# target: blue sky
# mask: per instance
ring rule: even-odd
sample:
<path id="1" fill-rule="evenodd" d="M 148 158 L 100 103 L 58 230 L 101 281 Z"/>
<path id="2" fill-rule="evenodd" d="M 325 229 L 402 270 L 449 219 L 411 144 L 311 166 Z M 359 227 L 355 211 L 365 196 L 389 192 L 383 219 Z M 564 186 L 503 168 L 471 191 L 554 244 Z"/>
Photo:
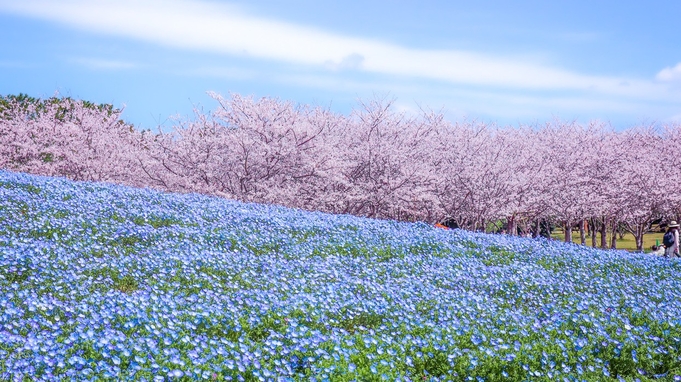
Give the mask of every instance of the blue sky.
<path id="1" fill-rule="evenodd" d="M 183 0 L 0 0 L 0 95 L 23 93 L 44 98 L 56 93 L 125 108 L 124 119 L 144 129 L 169 125 L 169 115 L 189 116 L 195 104 L 211 110 L 216 105 L 205 92 L 265 96 L 326 107 L 347 114 L 359 101 L 379 97 L 395 98 L 396 109 L 414 114 L 419 108 L 443 110 L 452 122 L 465 118 L 510 125 L 542 123 L 556 118 L 586 122 L 593 119 L 608 121 L 619 129 L 642 123 L 681 121 L 681 34 L 678 30 L 681 4 L 678 0 L 643 2 L 603 1 L 438 1 L 372 0 L 332 2 L 305 0 L 197 1 Z"/>

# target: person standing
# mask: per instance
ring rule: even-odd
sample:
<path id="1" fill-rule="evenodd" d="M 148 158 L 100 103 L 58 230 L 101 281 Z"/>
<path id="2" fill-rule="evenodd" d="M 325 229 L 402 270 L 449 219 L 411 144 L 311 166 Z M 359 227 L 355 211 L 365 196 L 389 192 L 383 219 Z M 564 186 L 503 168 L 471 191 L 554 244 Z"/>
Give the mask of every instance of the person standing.
<path id="1" fill-rule="evenodd" d="M 663 238 L 663 243 L 665 247 L 665 258 L 679 256 L 679 224 L 675 221 L 672 220 L 668 226 L 667 231 Z"/>

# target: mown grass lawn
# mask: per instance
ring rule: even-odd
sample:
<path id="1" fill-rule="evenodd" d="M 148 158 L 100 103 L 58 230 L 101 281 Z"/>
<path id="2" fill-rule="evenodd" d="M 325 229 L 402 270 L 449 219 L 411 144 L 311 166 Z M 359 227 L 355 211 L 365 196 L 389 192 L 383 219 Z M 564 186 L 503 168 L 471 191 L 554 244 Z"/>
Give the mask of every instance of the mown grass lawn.
<path id="1" fill-rule="evenodd" d="M 83 183 L 0 171 L 0 380 L 96 380 L 379 381 L 467 380 L 480 381 L 607 381 L 611 380 L 672 381 L 681 379 L 681 262 L 621 251 L 603 251 L 551 241 L 438 229 L 431 226 L 315 213 L 200 196 L 172 194 L 103 184 Z"/>
<path id="2" fill-rule="evenodd" d="M 650 252 L 652 245 L 661 245 L 664 233 L 656 232 L 645 233 L 643 248 L 645 253 Z M 618 249 L 630 251 L 636 251 L 636 244 L 634 236 L 629 233 L 625 233 L 620 239 L 618 235 L 616 243 Z M 553 230 L 552 236 L 555 240 L 564 240 L 564 233 L 562 229 Z M 580 239 L 579 232 L 575 231 L 573 234 L 573 242 L 580 244 Z M 591 247 L 591 237 L 587 236 L 586 246 Z M 610 246 L 611 238 L 610 234 L 605 236 L 609 247 Z M 597 233 L 597 246 L 601 245 L 600 244 L 601 235 Z"/>

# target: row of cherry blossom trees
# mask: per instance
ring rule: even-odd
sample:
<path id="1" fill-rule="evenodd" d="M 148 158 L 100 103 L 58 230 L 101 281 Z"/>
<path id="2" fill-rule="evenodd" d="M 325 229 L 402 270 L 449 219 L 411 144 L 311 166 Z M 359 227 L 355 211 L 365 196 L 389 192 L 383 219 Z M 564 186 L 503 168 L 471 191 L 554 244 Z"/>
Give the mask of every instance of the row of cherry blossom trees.
<path id="1" fill-rule="evenodd" d="M 565 241 L 573 241 L 571 227 L 578 225 L 582 244 L 590 234 L 593 246 L 615 246 L 605 242 L 606 233 L 625 229 L 634 235 L 641 250 L 643 236 L 654 220 L 679 218 L 681 210 L 681 125 L 640 126 L 617 132 L 601 121 L 586 125 L 556 120 L 535 126 L 505 127 L 471 121 L 449 123 L 440 112 L 424 111 L 418 117 L 394 111 L 391 100 L 377 99 L 362 104 L 346 117 L 322 108 L 297 105 L 271 98 L 255 99 L 234 95 L 228 98 L 212 93 L 219 106 L 209 113 L 197 109 L 193 118 L 176 120 L 171 131 L 141 131 L 120 120 L 121 109 L 57 96 L 44 100 L 21 96 L 0 97 L 0 168 L 92 181 L 105 181 L 179 192 L 200 192 L 249 202 L 272 203 L 304 209 L 411 221 L 444 222 L 466 229 L 487 230 L 502 222 L 507 233 L 538 232 L 542 222 L 553 221 L 565 226 Z M 597 232 L 601 234 L 601 243 L 596 243 Z"/>

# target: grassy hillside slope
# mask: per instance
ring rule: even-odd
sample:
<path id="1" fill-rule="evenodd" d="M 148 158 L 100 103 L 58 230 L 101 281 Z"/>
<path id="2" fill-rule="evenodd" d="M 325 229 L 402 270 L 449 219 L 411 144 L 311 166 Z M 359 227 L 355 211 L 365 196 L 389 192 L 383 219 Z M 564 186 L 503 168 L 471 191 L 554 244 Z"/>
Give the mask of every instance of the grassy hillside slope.
<path id="1" fill-rule="evenodd" d="M 346 380 L 466 380 L 563 380 L 674 380 L 681 377 L 681 262 L 621 251 L 602 251 L 550 241 L 436 229 L 429 226 L 314 213 L 271 206 L 240 203 L 197 195 L 179 195 L 103 184 L 85 183 L 0 171 L 0 380 L 116 379 L 121 380 Z"/>

